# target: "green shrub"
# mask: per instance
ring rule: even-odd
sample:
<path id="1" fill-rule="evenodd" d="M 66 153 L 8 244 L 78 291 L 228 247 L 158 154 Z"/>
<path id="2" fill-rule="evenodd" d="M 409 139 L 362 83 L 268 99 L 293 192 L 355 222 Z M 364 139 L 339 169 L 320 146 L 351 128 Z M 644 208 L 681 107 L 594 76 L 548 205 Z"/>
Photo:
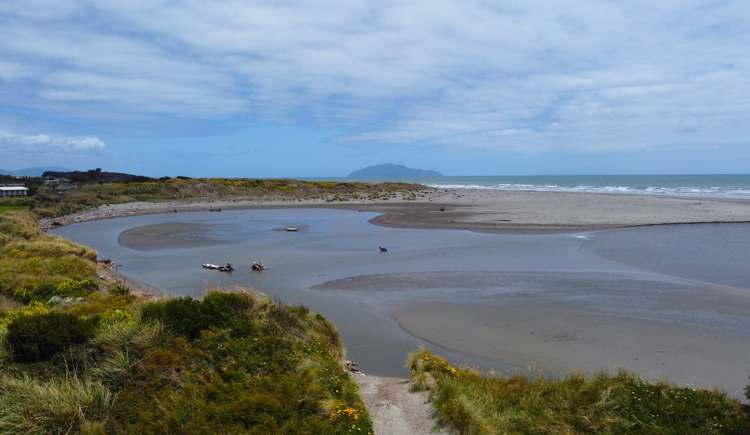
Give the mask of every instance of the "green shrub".
<path id="1" fill-rule="evenodd" d="M 253 306 L 252 298 L 248 295 L 237 293 L 211 292 L 201 301 L 188 297 L 178 298 L 146 304 L 142 310 L 142 318 L 147 321 L 162 321 L 167 328 L 180 335 L 193 339 L 197 337 L 203 330 L 212 328 L 230 329 L 236 335 L 247 335 L 252 328 L 252 321 L 243 314 Z"/>
<path id="2" fill-rule="evenodd" d="M 248 314 L 255 304 L 253 297 L 244 293 L 240 293 L 212 291 L 203 298 L 201 307 L 207 323 L 207 327 L 225 328 L 230 330 L 234 336 L 245 336 L 251 333 L 253 329 L 253 323 Z"/>
<path id="3" fill-rule="evenodd" d="M 71 346 L 82 344 L 94 336 L 96 329 L 96 319 L 83 319 L 70 314 L 64 313 L 49 312 L 44 314 L 37 314 L 18 317 L 9 324 L 6 339 L 6 344 L 13 360 L 17 362 L 25 363 L 49 360 L 55 355 Z"/>
<path id="4" fill-rule="evenodd" d="M 207 325 L 202 309 L 201 302 L 190 297 L 183 297 L 162 301 L 150 303 L 144 306 L 142 312 L 142 318 L 147 321 L 160 321 L 164 323 L 167 328 L 176 333 L 191 338 L 197 337 L 201 330 L 205 329 Z"/>

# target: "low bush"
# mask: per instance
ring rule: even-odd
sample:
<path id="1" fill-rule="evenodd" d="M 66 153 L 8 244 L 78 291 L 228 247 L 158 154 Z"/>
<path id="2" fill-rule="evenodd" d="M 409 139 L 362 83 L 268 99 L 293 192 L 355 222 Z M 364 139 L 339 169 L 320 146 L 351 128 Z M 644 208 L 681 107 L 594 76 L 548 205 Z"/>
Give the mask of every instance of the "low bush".
<path id="1" fill-rule="evenodd" d="M 144 306 L 142 310 L 142 318 L 147 321 L 159 321 L 165 324 L 167 328 L 177 334 L 191 338 L 195 338 L 201 331 L 207 327 L 207 322 L 203 312 L 201 302 L 189 297 L 182 297 L 169 300 L 150 303 Z"/>
<path id="2" fill-rule="evenodd" d="M 20 317 L 49 313 L 50 309 L 44 304 L 38 301 L 34 301 L 24 306 L 9 310 L 0 315 L 0 331 L 7 330 L 8 325 L 16 319 Z"/>
<path id="3" fill-rule="evenodd" d="M 71 346 L 84 343 L 94 336 L 96 329 L 96 319 L 84 319 L 67 313 L 49 312 L 48 313 L 27 315 L 18 317 L 11 322 L 7 328 L 6 345 L 13 360 L 22 363 L 36 362 L 49 360 L 55 355 Z"/>
<path id="4" fill-rule="evenodd" d="M 230 329 L 234 335 L 247 335 L 252 327 L 252 321 L 244 313 L 253 306 L 253 298 L 246 294 L 238 293 L 210 292 L 200 301 L 188 297 L 178 298 L 146 304 L 142 310 L 142 318 L 147 321 L 157 320 L 163 322 L 167 328 L 180 335 L 194 339 L 205 329 L 214 328 Z"/>

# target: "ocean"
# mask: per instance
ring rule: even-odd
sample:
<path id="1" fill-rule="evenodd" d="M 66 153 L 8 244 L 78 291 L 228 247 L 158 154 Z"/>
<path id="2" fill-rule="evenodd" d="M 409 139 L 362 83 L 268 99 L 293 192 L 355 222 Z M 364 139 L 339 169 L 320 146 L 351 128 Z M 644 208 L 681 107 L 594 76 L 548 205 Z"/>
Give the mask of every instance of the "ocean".
<path id="1" fill-rule="evenodd" d="M 508 190 L 577 192 L 635 194 L 706 197 L 742 198 L 750 199 L 750 174 L 721 174 L 719 175 L 576 175 L 554 176 L 449 176 L 437 178 L 408 180 L 439 188 L 470 188 Z"/>

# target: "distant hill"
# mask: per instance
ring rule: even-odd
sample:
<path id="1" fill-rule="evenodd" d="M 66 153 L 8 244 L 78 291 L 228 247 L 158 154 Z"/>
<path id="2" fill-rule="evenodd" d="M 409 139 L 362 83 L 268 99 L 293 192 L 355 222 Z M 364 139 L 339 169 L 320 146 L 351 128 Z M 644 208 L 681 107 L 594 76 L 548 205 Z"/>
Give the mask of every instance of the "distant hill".
<path id="1" fill-rule="evenodd" d="M 37 167 L 27 168 L 16 170 L 6 170 L 0 169 L 0 174 L 5 175 L 18 176 L 37 177 L 41 176 L 44 172 L 49 171 L 69 171 L 69 169 L 61 167 L 49 166 L 51 167 Z"/>
<path id="2" fill-rule="evenodd" d="M 353 172 L 348 175 L 349 178 L 364 179 L 413 179 L 426 178 L 443 177 L 439 172 L 432 170 L 410 168 L 399 164 L 388 163 L 378 165 L 370 166 Z"/>
<path id="3" fill-rule="evenodd" d="M 153 178 L 123 173 L 107 172 L 98 168 L 93 170 L 83 171 L 74 171 L 70 172 L 64 171 L 45 171 L 43 174 L 44 177 L 67 179 L 75 183 L 108 182 L 140 182 L 153 180 Z"/>

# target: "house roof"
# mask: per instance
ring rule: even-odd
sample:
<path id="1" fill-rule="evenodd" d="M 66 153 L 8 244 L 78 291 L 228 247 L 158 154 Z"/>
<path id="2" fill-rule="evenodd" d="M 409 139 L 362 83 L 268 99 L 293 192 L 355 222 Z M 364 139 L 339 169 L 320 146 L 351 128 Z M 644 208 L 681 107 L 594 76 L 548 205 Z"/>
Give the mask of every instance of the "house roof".
<path id="1" fill-rule="evenodd" d="M 18 190 L 26 191 L 29 189 L 28 188 L 21 186 L 0 186 L 0 191 L 20 191 Z"/>

